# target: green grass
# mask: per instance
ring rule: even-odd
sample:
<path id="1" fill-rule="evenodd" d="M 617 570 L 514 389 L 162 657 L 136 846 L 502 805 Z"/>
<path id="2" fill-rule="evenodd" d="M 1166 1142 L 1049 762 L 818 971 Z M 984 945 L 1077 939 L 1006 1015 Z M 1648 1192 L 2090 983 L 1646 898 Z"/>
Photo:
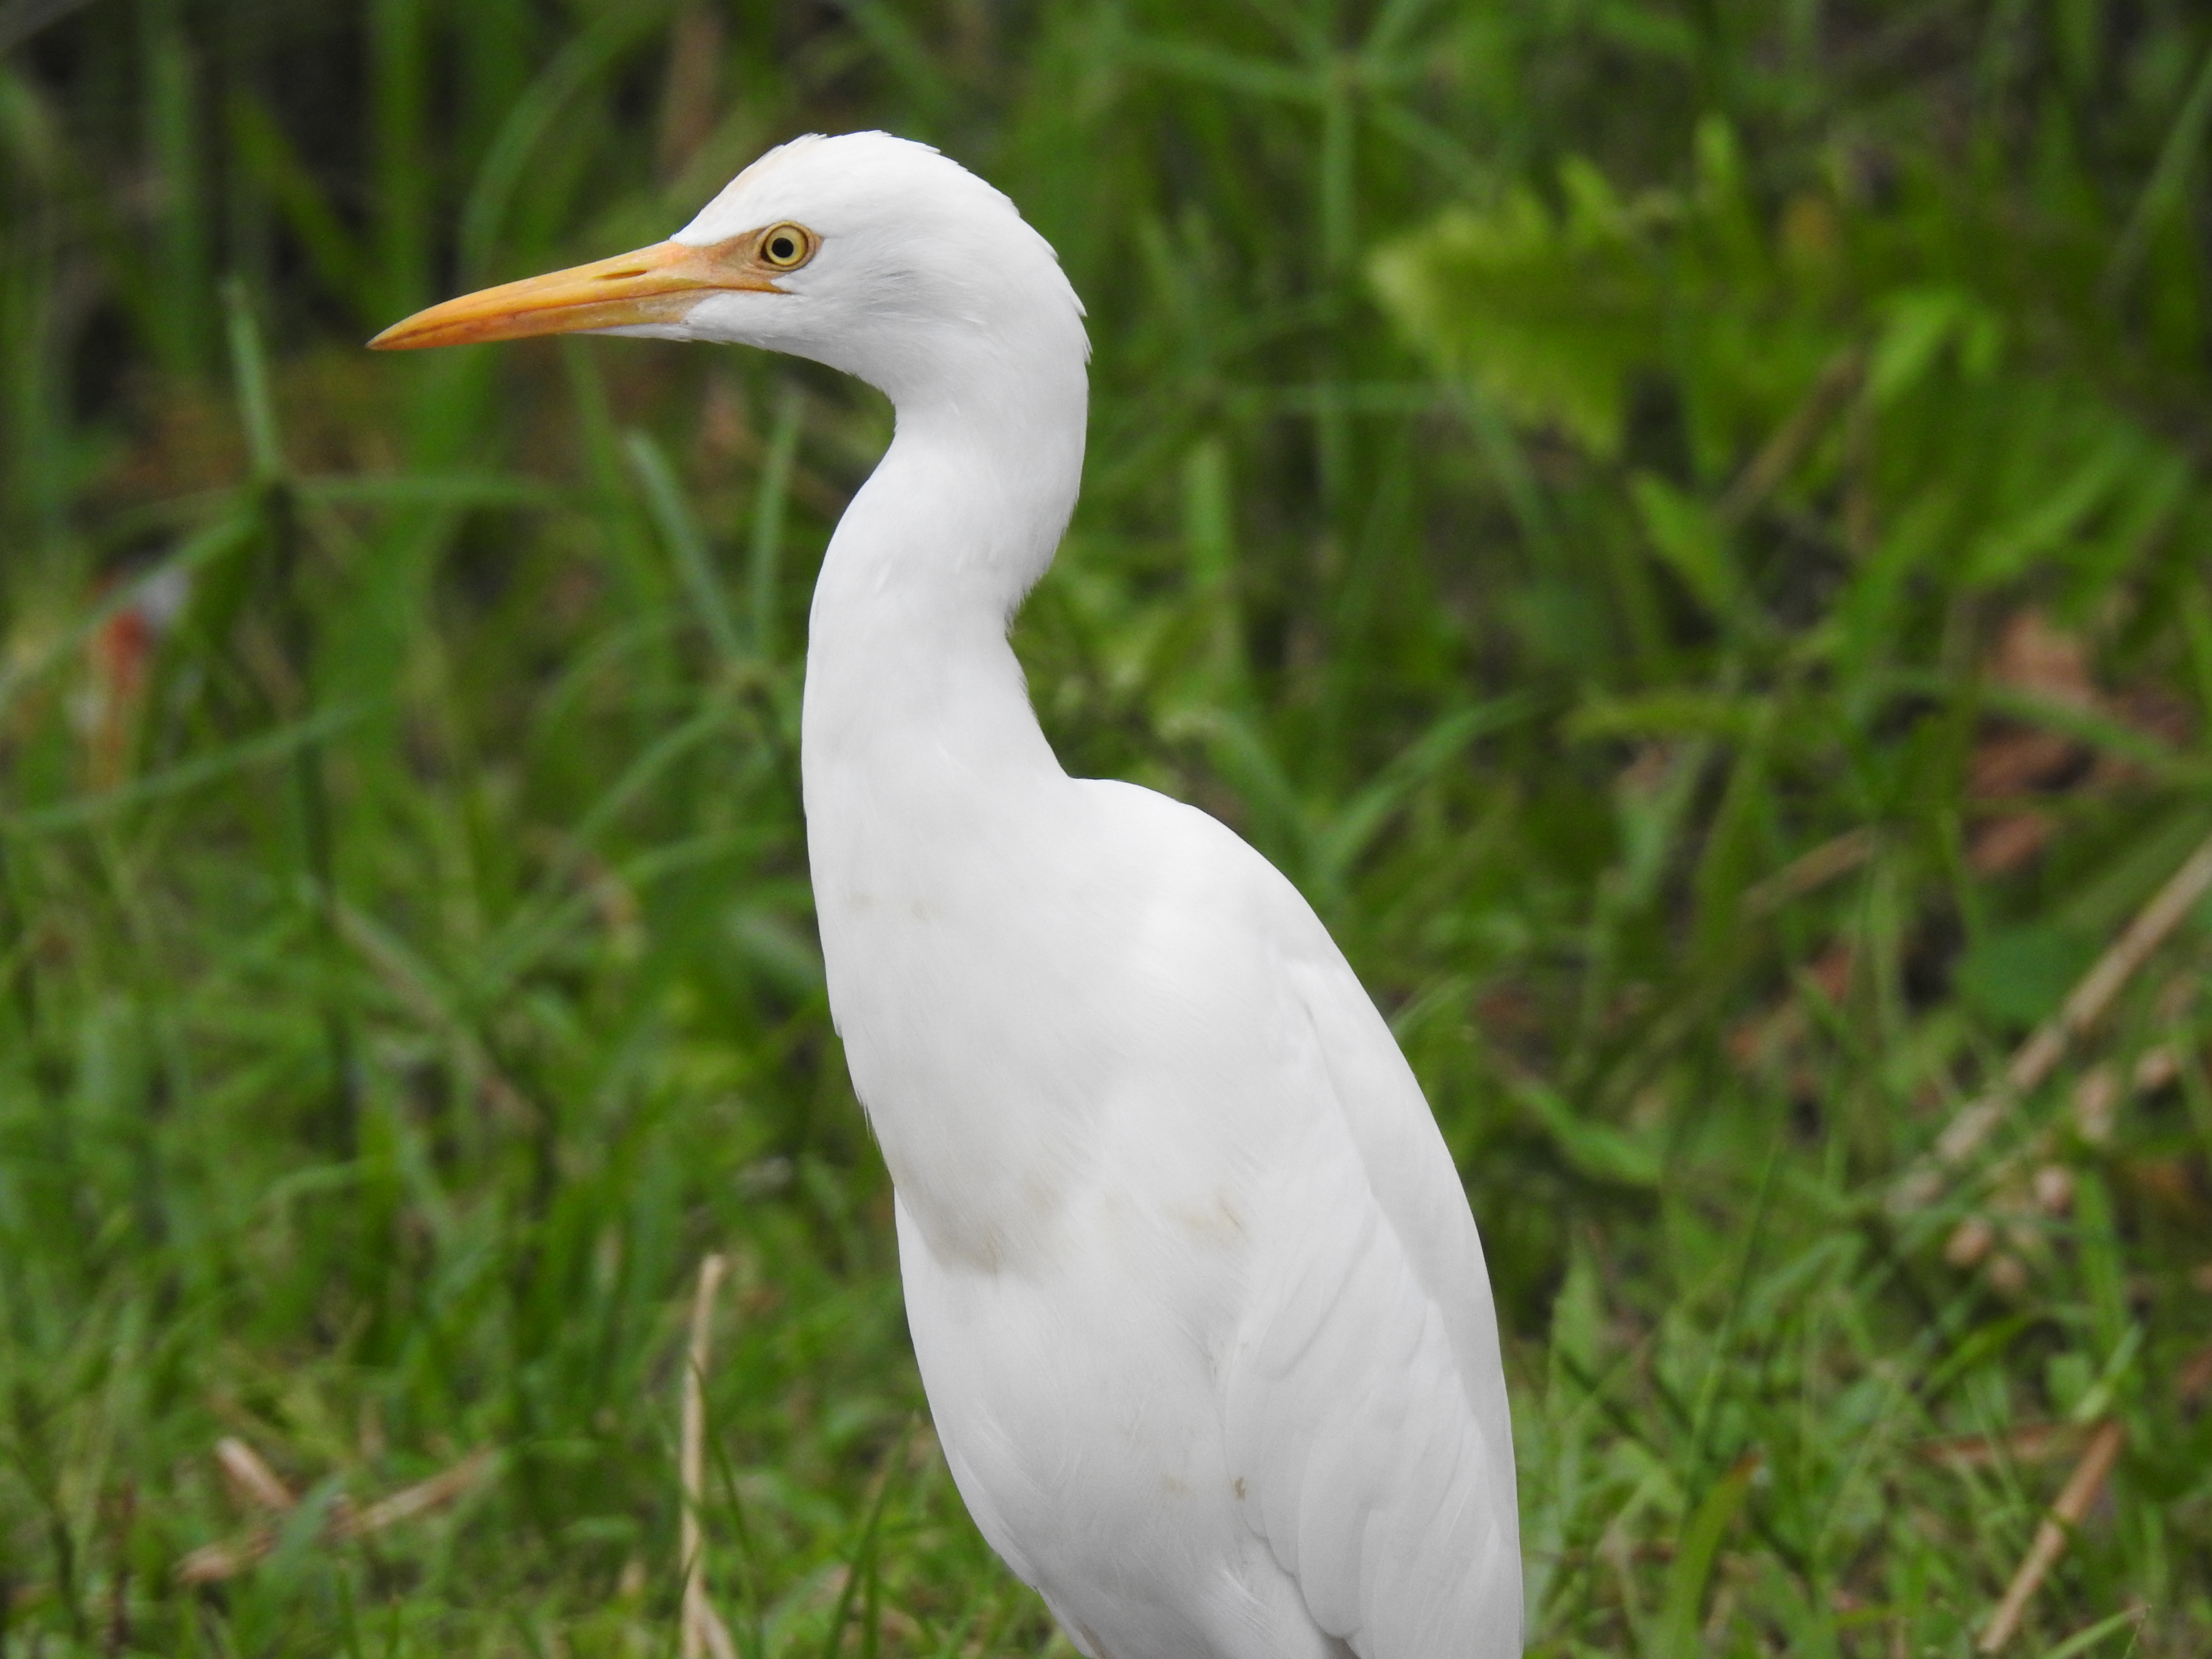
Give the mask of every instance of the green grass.
<path id="1" fill-rule="evenodd" d="M 1091 313 L 1097 399 L 1085 505 L 1017 634 L 1044 721 L 1072 769 L 1137 778 L 1216 811 L 1285 868 L 1334 928 L 1422 1073 L 1485 1230 L 1509 1342 L 1536 1650 L 1550 1655 L 1966 1655 L 2067 1474 L 2083 1424 L 2118 1419 L 2129 1447 L 2008 1652 L 2184 1656 L 2212 1642 L 2212 1419 L 2200 1399 L 2212 1239 L 2211 916 L 2199 905 L 1930 1203 L 1895 1201 L 1936 1138 L 2212 828 L 2205 173 L 2212 36 L 2186 8 L 2100 0 L 1315 4 L 1102 0 L 769 7 L 517 0 L 100 0 L 13 43 L 22 0 L 0 24 L 0 1655 L 674 1654 L 678 1407 L 690 1283 L 707 1253 L 734 1258 L 707 1383 L 708 1581 L 746 1657 L 1068 1651 L 969 1524 L 929 1437 L 899 1308 L 884 1177 L 830 1032 L 806 884 L 794 759 L 805 601 L 830 525 L 889 434 L 882 401 L 825 373 L 740 352 L 597 340 L 376 359 L 358 341 L 438 295 L 659 238 L 758 149 L 797 131 L 881 125 L 938 143 L 1006 187 L 1058 247 Z M 193 1587 L 179 1564 L 264 1522 L 220 1474 L 223 1437 L 245 1440 L 301 1498 L 258 1566 Z M 436 1512 L 339 1542 L 324 1524 L 483 1449 L 490 1474 Z M 2006 1437 L 2056 1422 L 2061 1456 Z"/>

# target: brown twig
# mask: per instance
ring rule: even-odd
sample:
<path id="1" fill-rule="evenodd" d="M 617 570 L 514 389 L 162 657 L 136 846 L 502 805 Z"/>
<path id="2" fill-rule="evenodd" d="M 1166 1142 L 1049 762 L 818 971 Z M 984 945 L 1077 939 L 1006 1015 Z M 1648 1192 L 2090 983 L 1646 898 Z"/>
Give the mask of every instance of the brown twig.
<path id="1" fill-rule="evenodd" d="M 296 1496 L 249 1443 L 235 1436 L 225 1436 L 217 1442 L 214 1455 L 234 1493 L 247 1505 L 285 1514 L 295 1506 Z"/>
<path id="2" fill-rule="evenodd" d="M 678 14 L 670 33 L 666 75 L 656 149 L 656 170 L 662 179 L 673 179 L 713 131 L 718 114 L 720 71 L 725 55 L 726 28 L 720 13 L 707 5 L 693 3 Z"/>
<path id="3" fill-rule="evenodd" d="M 1779 486 L 1817 440 L 1832 416 L 1858 388 L 1864 367 L 1863 353 L 1853 349 L 1839 354 L 1827 363 L 1804 399 L 1726 489 L 1717 505 L 1718 516 L 1726 523 L 1740 524 Z"/>
<path id="4" fill-rule="evenodd" d="M 681 1659 L 736 1659 L 733 1644 L 708 1598 L 705 1583 L 703 1531 L 700 1518 L 702 1502 L 705 1431 L 703 1383 L 709 1361 L 714 1298 L 728 1268 L 727 1258 L 715 1252 L 702 1261 L 696 1289 L 683 1393 L 679 1474 L 682 1501 L 679 1564 L 683 1587 Z"/>
<path id="5" fill-rule="evenodd" d="M 1915 1455 L 1926 1462 L 1960 1469 L 2052 1462 L 2077 1453 L 2089 1431 L 2083 1425 L 2057 1422 L 2026 1425 L 2002 1434 L 1951 1437 L 1923 1442 L 1911 1448 Z"/>
<path id="6" fill-rule="evenodd" d="M 358 1510 L 342 1498 L 334 1503 L 322 1535 L 327 1542 L 364 1537 L 452 1503 L 476 1484 L 489 1467 L 493 1453 L 482 1447 L 447 1469 Z M 276 1528 L 261 1525 L 228 1540 L 206 1546 L 185 1556 L 175 1570 L 176 1580 L 187 1586 L 218 1582 L 240 1575 L 275 1550 L 278 1536 Z M 228 1437 L 217 1446 L 216 1457 L 236 1490 L 252 1504 L 288 1515 L 298 1504 L 289 1489 L 244 1442 Z"/>
<path id="7" fill-rule="evenodd" d="M 227 1540 L 203 1547 L 190 1553 L 179 1562 L 174 1575 L 179 1583 L 189 1587 L 219 1582 L 240 1575 L 274 1550 L 276 1537 L 272 1528 L 260 1528 Z"/>
<path id="8" fill-rule="evenodd" d="M 124 1655 L 133 1644 L 130 1614 L 131 1553 L 128 1543 L 137 1506 L 136 1481 L 126 1480 L 111 1510 L 117 1565 L 109 1585 L 109 1606 L 105 1653 L 112 1657 Z"/>
<path id="9" fill-rule="evenodd" d="M 1949 1176 L 1981 1149 L 2020 1101 L 2047 1079 L 2075 1042 L 2097 1024 L 2122 989 L 2212 887 L 2212 837 L 2197 848 L 2069 994 L 2057 1014 L 2039 1026 L 2014 1053 L 1996 1086 L 1959 1110 L 1936 1139 L 1931 1167 L 1923 1164 L 1899 1185 L 1893 1206 L 1901 1212 L 1924 1208 L 1940 1196 Z"/>
<path id="10" fill-rule="evenodd" d="M 2176 1378 L 2176 1395 L 2185 1407 L 2194 1407 L 2209 1395 L 2212 1395 L 2212 1345 L 2197 1350 L 2181 1366 Z"/>
<path id="11" fill-rule="evenodd" d="M 343 1510 L 333 1517 L 332 1532 L 337 1538 L 354 1538 L 374 1533 L 428 1512 L 456 1500 L 475 1485 L 488 1466 L 491 1454 L 488 1449 L 480 1449 L 450 1468 L 381 1499 L 355 1514 Z"/>
<path id="12" fill-rule="evenodd" d="M 1744 912 L 1750 916 L 1765 916 L 1864 864 L 1872 856 L 1878 842 L 1872 829 L 1861 826 L 1814 847 L 1773 874 L 1744 889 L 1741 901 Z"/>
<path id="13" fill-rule="evenodd" d="M 1978 1642 L 1977 1651 L 1985 1655 L 1999 1653 L 2018 1631 L 2032 1598 L 2063 1553 L 2072 1532 L 2077 1530 L 2098 1499 L 2124 1444 L 2125 1431 L 2118 1422 L 2108 1419 L 2099 1425 L 2055 1503 L 2038 1527 L 2028 1550 Z"/>

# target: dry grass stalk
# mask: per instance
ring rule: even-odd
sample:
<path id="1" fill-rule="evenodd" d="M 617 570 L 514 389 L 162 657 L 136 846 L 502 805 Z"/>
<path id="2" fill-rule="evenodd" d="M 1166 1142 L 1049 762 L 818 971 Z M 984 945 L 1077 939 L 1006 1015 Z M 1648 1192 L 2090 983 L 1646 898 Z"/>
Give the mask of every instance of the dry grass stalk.
<path id="1" fill-rule="evenodd" d="M 178 1583 L 189 1587 L 220 1582 L 239 1576 L 269 1554 L 275 1547 L 276 1535 L 272 1528 L 260 1528 L 234 1538 L 195 1549 L 181 1559 L 173 1573 Z"/>
<path id="2" fill-rule="evenodd" d="M 381 1499 L 356 1514 L 342 1511 L 333 1521 L 333 1534 L 343 1539 L 362 1536 L 436 1510 L 457 1499 L 475 1485 L 488 1467 L 491 1455 L 488 1449 L 479 1449 L 459 1463 L 436 1475 Z"/>
<path id="3" fill-rule="evenodd" d="M 736 1659 L 734 1644 L 709 1601 L 705 1585 L 703 1533 L 700 1519 L 703 1498 L 705 1423 L 703 1382 L 709 1362 L 713 1304 L 728 1267 L 727 1258 L 717 1252 L 702 1260 L 696 1290 L 683 1394 L 679 1470 L 682 1501 L 679 1565 L 683 1586 L 681 1659 Z"/>
<path id="4" fill-rule="evenodd" d="M 2057 1500 L 2039 1524 L 2027 1552 L 1977 1644 L 1978 1653 L 1999 1653 L 2017 1632 L 2030 1601 L 2064 1551 L 2070 1534 L 2079 1528 L 2099 1498 L 2125 1443 L 2125 1431 L 2118 1422 L 2107 1419 L 2098 1426 Z"/>
<path id="5" fill-rule="evenodd" d="M 2010 1154 L 1999 1171 L 1987 1206 L 1963 1217 L 1948 1240 L 1943 1255 L 1951 1266 L 1964 1270 L 1984 1266 L 1995 1287 L 2009 1294 L 2025 1287 L 2027 1272 L 2025 1255 L 2035 1255 L 2039 1241 L 2039 1217 L 2061 1218 L 2070 1211 L 2075 1188 L 2073 1171 L 2063 1163 L 2042 1161 L 2058 1158 L 2060 1136 L 2055 1126 L 2047 1126 Z M 2132 1094 L 2149 1094 L 2173 1082 L 2181 1065 L 2170 1044 L 2145 1050 L 2130 1073 L 2110 1060 L 2090 1067 L 2076 1079 L 2071 1102 L 2074 1133 L 2092 1147 L 2110 1144 L 2116 1132 L 2119 1107 Z M 2008 1223 L 2001 1235 L 1998 1222 Z"/>
<path id="6" fill-rule="evenodd" d="M 366 1536 L 448 1504 L 475 1486 L 489 1468 L 493 1453 L 481 1448 L 444 1471 L 357 1510 L 342 1498 L 333 1504 L 323 1535 L 326 1541 L 340 1541 Z M 175 1568 L 177 1582 L 188 1586 L 219 1582 L 241 1574 L 274 1551 L 278 1538 L 276 1528 L 263 1526 L 188 1553 Z M 245 1442 L 228 1437 L 217 1445 L 216 1457 L 234 1490 L 250 1504 L 285 1515 L 296 1508 L 298 1499 Z"/>
<path id="7" fill-rule="evenodd" d="M 720 69 L 726 54 L 726 28 L 718 11 L 706 5 L 693 3 L 678 14 L 670 36 L 665 86 L 656 148 L 656 170 L 661 179 L 673 179 L 713 131 L 718 116 Z"/>
<path id="8" fill-rule="evenodd" d="M 1729 525 L 1741 524 L 1789 476 L 1826 430 L 1834 415 L 1851 399 L 1863 381 L 1866 361 L 1863 351 L 1849 349 L 1827 362 L 1806 398 L 1782 424 L 1727 489 L 1717 504 L 1718 515 Z"/>
<path id="9" fill-rule="evenodd" d="M 2098 1023 L 2118 994 L 2212 887 L 2212 837 L 2199 845 L 2071 990 L 2057 1014 L 2039 1026 L 2014 1054 L 1996 1087 L 1958 1111 L 1936 1140 L 1933 1168 L 1923 1166 L 1909 1176 L 1898 1189 L 1896 1206 L 1900 1212 L 1924 1208 L 1941 1195 L 1948 1176 L 1978 1152 L 2022 1098 L 2045 1082 L 2075 1042 Z"/>
<path id="10" fill-rule="evenodd" d="M 1950 1437 L 1923 1442 L 1914 1448 L 1915 1455 L 1926 1462 L 1959 1469 L 1977 1468 L 2054 1462 L 2078 1453 L 2090 1431 L 2086 1425 L 2067 1422 L 2029 1424 L 2001 1434 Z"/>
<path id="11" fill-rule="evenodd" d="M 1808 850 L 1778 872 L 1745 889 L 1741 902 L 1746 915 L 1765 917 L 1865 864 L 1872 856 L 1879 843 L 1875 830 L 1863 826 L 1844 833 Z"/>
<path id="12" fill-rule="evenodd" d="M 249 1443 L 236 1437 L 224 1437 L 217 1442 L 215 1450 L 216 1460 L 234 1494 L 246 1505 L 286 1514 L 297 1504 L 296 1496 Z"/>
<path id="13" fill-rule="evenodd" d="M 2176 1395 L 2185 1407 L 2193 1407 L 2212 1392 L 2212 1345 L 2196 1351 L 2183 1364 L 2177 1377 Z"/>

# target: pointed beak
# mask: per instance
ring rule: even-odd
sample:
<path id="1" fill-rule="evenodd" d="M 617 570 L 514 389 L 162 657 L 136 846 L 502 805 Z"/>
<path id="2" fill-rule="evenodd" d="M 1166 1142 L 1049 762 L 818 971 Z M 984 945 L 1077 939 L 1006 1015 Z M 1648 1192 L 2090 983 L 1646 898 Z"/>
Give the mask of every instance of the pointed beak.
<path id="1" fill-rule="evenodd" d="M 783 293 L 750 256 L 750 238 L 702 247 L 669 240 L 614 258 L 498 286 L 433 306 L 386 329 L 368 343 L 374 349 L 408 349 L 678 321 L 708 292 L 738 290 Z"/>

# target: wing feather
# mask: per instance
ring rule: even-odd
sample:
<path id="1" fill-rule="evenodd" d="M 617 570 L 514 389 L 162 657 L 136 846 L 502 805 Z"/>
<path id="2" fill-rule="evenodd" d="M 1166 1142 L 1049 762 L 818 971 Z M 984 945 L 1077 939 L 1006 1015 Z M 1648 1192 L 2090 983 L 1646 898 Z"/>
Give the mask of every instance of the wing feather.
<path id="1" fill-rule="evenodd" d="M 1520 1577 L 1510 1438 L 1491 1296 L 1478 1237 L 1456 1175 L 1419 1086 L 1377 1012 L 1324 934 L 1291 969 L 1310 1051 L 1290 1056 L 1289 1075 L 1323 1080 L 1330 1109 L 1302 1115 L 1304 1141 L 1284 1148 L 1266 1229 L 1271 1243 L 1229 1372 L 1225 1411 L 1231 1461 L 1245 1486 L 1249 1519 L 1299 1587 L 1314 1620 L 1365 1659 L 1498 1659 L 1520 1652 Z"/>

